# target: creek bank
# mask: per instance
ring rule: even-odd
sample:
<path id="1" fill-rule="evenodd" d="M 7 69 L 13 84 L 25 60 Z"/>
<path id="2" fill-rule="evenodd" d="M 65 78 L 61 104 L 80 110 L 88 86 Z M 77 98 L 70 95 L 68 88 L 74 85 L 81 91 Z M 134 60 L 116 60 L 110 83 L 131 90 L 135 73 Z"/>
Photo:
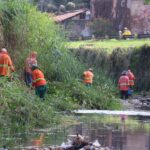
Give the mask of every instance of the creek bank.
<path id="1" fill-rule="evenodd" d="M 133 110 L 145 110 L 149 111 L 150 109 L 150 96 L 147 96 L 143 95 L 145 96 L 140 95 L 136 95 L 134 96 L 132 97 L 134 98 L 129 99 L 129 107 L 127 107 L 128 109 L 131 108 Z"/>
<path id="2" fill-rule="evenodd" d="M 150 46 L 148 45 L 143 45 L 143 46 L 136 48 L 138 47 L 120 48 L 121 47 L 116 48 L 110 53 L 105 49 L 92 49 L 87 47 L 89 46 L 83 47 L 81 47 L 77 49 L 71 49 L 71 50 L 79 60 L 87 64 L 89 65 L 87 66 L 93 67 L 96 69 L 100 69 L 106 72 L 108 76 L 112 77 L 116 81 L 117 81 L 120 75 L 123 70 L 127 70 L 127 68 L 130 64 L 132 70 L 136 77 L 135 86 L 135 90 L 140 91 L 149 91 L 150 89 L 150 79 L 149 81 L 150 71 Z"/>

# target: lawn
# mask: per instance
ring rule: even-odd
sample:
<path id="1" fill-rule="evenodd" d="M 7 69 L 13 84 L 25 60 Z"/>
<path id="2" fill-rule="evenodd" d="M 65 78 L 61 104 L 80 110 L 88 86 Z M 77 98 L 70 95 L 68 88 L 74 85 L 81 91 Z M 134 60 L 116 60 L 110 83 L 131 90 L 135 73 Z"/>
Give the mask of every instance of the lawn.
<path id="1" fill-rule="evenodd" d="M 80 47 L 84 47 L 82 48 L 87 47 L 93 49 L 97 49 L 102 48 L 112 50 L 117 47 L 125 48 L 132 47 L 138 47 L 145 44 L 150 44 L 150 39 L 137 39 L 121 40 L 112 39 L 110 40 L 94 40 L 78 41 L 68 42 L 67 44 L 69 48 L 73 48 L 78 49 Z"/>

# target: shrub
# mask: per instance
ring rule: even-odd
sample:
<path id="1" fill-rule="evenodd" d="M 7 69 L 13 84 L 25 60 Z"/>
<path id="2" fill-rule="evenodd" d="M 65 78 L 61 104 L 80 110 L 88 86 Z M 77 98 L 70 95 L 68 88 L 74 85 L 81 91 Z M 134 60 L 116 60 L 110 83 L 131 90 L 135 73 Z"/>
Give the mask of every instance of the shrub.
<path id="1" fill-rule="evenodd" d="M 119 109 L 120 106 L 119 103 L 115 97 L 115 93 L 116 89 L 113 86 L 111 82 L 112 81 L 106 83 L 106 81 L 102 81 L 102 80 L 101 81 L 96 78 L 95 81 L 96 81 L 91 88 L 86 87 L 85 85 L 78 82 L 73 82 L 70 84 L 68 89 L 70 89 L 68 93 L 70 93 L 70 95 L 75 102 L 79 104 L 81 108 L 96 109 Z M 97 72 L 95 75 L 96 76 L 98 76 Z M 104 76 L 105 80 L 107 79 Z M 101 79 L 102 79 L 102 77 L 100 77 Z M 103 83 L 105 82 L 105 84 Z"/>
<path id="2" fill-rule="evenodd" d="M 66 6 L 67 10 L 74 10 L 76 7 L 75 3 L 71 2 L 68 2 Z"/>
<path id="3" fill-rule="evenodd" d="M 58 11 L 58 8 L 53 4 L 49 4 L 51 3 L 47 4 L 47 12 L 54 12 Z"/>
<path id="4" fill-rule="evenodd" d="M 150 0 L 144 0 L 144 4 L 148 5 L 149 3 L 150 5 Z"/>
<path id="5" fill-rule="evenodd" d="M 53 120 L 54 120 L 55 116 L 53 108 L 45 103 L 41 103 L 40 99 L 38 97 L 34 96 L 33 95 L 32 91 L 31 91 L 24 86 L 19 80 L 12 81 L 10 82 L 6 80 L 8 79 L 2 78 L 1 77 L 0 84 L 0 95 L 1 99 L 0 106 L 1 107 L 0 112 L 0 117 L 1 119 L 0 124 L 0 128 L 3 129 L 10 130 L 10 132 L 19 132 L 19 131 L 32 129 L 34 127 L 44 127 L 48 125 L 52 124 Z"/>
<path id="6" fill-rule="evenodd" d="M 111 35 L 115 33 L 113 29 L 113 25 L 111 21 L 105 19 L 99 18 L 98 19 L 94 19 L 94 21 L 92 22 L 90 26 L 91 26 L 92 30 L 94 35 L 98 37 L 103 37 L 107 35 Z"/>
<path id="7" fill-rule="evenodd" d="M 23 64 L 28 52 L 34 50 L 38 52 L 38 60 L 39 64 L 45 75 L 49 85 L 49 89 L 46 102 L 44 102 L 49 104 L 47 107 L 43 104 L 41 109 L 48 108 L 49 110 L 49 105 L 58 111 L 59 110 L 67 110 L 77 108 L 81 103 L 83 107 L 91 108 L 109 108 L 114 107 L 112 103 L 116 103 L 114 96 L 114 88 L 108 80 L 102 72 L 95 71 L 95 80 L 98 82 L 89 90 L 83 86 L 83 84 L 78 82 L 80 79 L 85 68 L 85 64 L 78 61 L 72 53 L 67 50 L 65 44 L 66 40 L 64 31 L 60 27 L 55 24 L 52 18 L 50 18 L 45 14 L 38 12 L 35 7 L 31 5 L 25 0 L 20 2 L 20 0 L 6 1 L 2 10 L 3 14 L 2 21 L 4 29 L 6 45 L 10 47 L 11 56 L 13 56 L 15 65 L 18 72 L 21 72 L 23 68 Z M 57 82 L 62 83 L 62 89 L 59 89 L 59 86 L 54 86 L 53 81 Z M 47 119 L 44 112 L 43 114 L 43 122 L 46 122 Z M 29 99 L 24 97 L 25 101 Z M 111 87 L 113 87 L 111 91 Z M 23 101 L 23 97 L 21 100 Z M 119 107 L 115 106 L 117 108 Z"/>
<path id="8" fill-rule="evenodd" d="M 66 9 L 67 8 L 63 5 L 60 5 L 59 7 L 59 11 L 64 12 Z"/>

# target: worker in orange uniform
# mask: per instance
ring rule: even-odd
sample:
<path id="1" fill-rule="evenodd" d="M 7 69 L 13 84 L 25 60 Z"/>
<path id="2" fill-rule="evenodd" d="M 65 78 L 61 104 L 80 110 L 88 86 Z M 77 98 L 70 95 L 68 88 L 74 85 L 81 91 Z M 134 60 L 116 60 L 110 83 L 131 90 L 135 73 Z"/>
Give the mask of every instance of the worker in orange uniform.
<path id="1" fill-rule="evenodd" d="M 37 65 L 32 65 L 32 69 L 31 67 L 32 73 L 32 86 L 35 87 L 35 91 L 36 95 L 40 97 L 40 98 L 44 100 L 47 88 L 46 84 L 46 80 L 45 80 L 43 72 L 39 69 Z"/>
<path id="2" fill-rule="evenodd" d="M 90 68 L 88 70 L 83 73 L 83 76 L 84 80 L 83 81 L 87 87 L 90 87 L 92 85 L 93 81 L 94 73 L 93 75 L 93 70 L 94 69 Z"/>
<path id="3" fill-rule="evenodd" d="M 129 84 L 131 88 L 133 87 L 135 83 L 134 84 L 135 78 L 135 77 L 133 73 L 131 72 L 130 67 L 129 65 L 128 67 L 127 75 L 129 78 Z"/>
<path id="4" fill-rule="evenodd" d="M 34 63 L 35 64 L 37 65 L 37 58 L 36 60 L 37 56 L 37 52 L 33 51 L 32 51 L 26 59 L 25 62 L 24 74 L 25 82 L 27 86 L 31 86 L 32 84 L 32 78 L 31 71 L 32 73 L 31 68 Z"/>
<path id="5" fill-rule="evenodd" d="M 135 77 L 133 73 L 131 72 L 130 67 L 129 65 L 128 67 L 127 75 L 129 78 L 129 85 L 128 96 L 131 96 L 133 92 L 133 87 L 135 83 L 134 84 L 135 78 Z"/>
<path id="6" fill-rule="evenodd" d="M 128 95 L 129 83 L 129 77 L 127 76 L 127 72 L 125 71 L 123 71 L 119 79 L 118 84 L 121 96 L 121 99 L 126 99 L 124 100 L 128 99 Z"/>
<path id="7" fill-rule="evenodd" d="M 12 63 L 12 61 L 8 53 L 6 48 L 2 48 L 0 51 L 0 76 L 3 76 L 10 77 L 11 73 L 11 71 L 14 72 L 15 71 L 14 67 Z"/>

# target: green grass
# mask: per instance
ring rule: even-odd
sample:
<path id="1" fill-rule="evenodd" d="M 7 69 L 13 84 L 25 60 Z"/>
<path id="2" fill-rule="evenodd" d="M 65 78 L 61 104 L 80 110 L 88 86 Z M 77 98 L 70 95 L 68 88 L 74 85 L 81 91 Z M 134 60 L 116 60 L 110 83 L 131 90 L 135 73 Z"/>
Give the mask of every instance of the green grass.
<path id="1" fill-rule="evenodd" d="M 145 39 L 137 40 L 139 39 L 123 40 L 119 40 L 114 39 L 110 40 L 92 40 L 82 41 L 70 42 L 66 43 L 68 44 L 68 48 L 73 48 L 77 49 L 81 47 L 84 48 L 97 49 L 101 48 L 111 50 L 115 49 L 117 47 L 125 48 L 132 47 L 139 47 L 145 44 L 149 44 L 150 43 L 150 39 Z"/>
<path id="2" fill-rule="evenodd" d="M 144 1 L 146 5 L 149 5 L 150 4 L 150 0 L 146 0 Z"/>

